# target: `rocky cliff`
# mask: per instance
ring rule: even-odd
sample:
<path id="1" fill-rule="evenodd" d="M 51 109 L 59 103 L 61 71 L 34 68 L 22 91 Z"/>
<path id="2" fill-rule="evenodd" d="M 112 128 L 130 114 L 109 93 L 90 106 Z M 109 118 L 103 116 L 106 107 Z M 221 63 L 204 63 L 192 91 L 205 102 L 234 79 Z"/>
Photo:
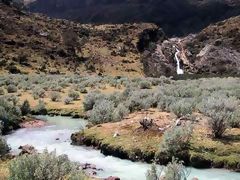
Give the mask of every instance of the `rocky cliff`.
<path id="1" fill-rule="evenodd" d="M 155 48 L 146 50 L 142 56 L 142 60 L 144 67 L 144 71 L 147 76 L 152 76 L 157 77 L 161 75 L 171 75 L 176 74 L 176 62 L 174 58 L 175 53 L 178 48 L 180 51 L 179 57 L 181 60 L 181 66 L 184 70 L 186 74 L 190 74 L 229 75 L 240 75 L 240 16 L 237 16 L 211 25 L 204 29 L 198 34 L 191 34 L 185 37 L 181 38 L 171 38 L 164 41 L 156 43 Z"/>

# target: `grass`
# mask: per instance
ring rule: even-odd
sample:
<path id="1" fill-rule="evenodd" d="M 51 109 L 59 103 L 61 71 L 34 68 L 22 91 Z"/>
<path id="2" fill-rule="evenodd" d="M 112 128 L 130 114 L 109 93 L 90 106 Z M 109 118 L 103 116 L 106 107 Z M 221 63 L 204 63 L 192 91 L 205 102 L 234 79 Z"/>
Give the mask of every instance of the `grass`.
<path id="1" fill-rule="evenodd" d="M 235 129 L 228 130 L 225 135 L 222 139 L 214 139 L 209 136 L 204 135 L 208 133 L 206 131 L 201 133 L 199 132 L 195 132 L 192 141 L 191 149 L 190 152 L 191 156 L 196 156 L 200 157 L 205 160 L 210 161 L 213 167 L 222 168 L 227 168 L 239 171 L 240 167 L 240 142 L 238 138 L 239 138 L 240 134 L 240 129 L 235 128 Z"/>
<path id="2" fill-rule="evenodd" d="M 7 180 L 7 178 L 9 174 L 8 168 L 9 164 L 11 161 L 12 160 L 8 160 L 4 161 L 0 160 L 0 180 Z"/>
<path id="3" fill-rule="evenodd" d="M 163 134 L 150 131 L 144 131 L 139 128 L 140 127 L 139 120 L 146 114 L 142 112 L 137 112 L 131 114 L 121 122 L 109 123 L 98 125 L 85 130 L 83 136 L 93 142 L 98 142 L 102 145 L 107 146 L 112 150 L 120 150 L 127 154 L 129 159 L 136 160 L 146 160 L 144 157 L 154 158 L 152 154 L 156 155 L 159 150 L 159 145 L 162 139 Z M 210 130 L 203 121 L 196 124 L 193 133 L 190 150 L 190 159 L 193 161 L 188 164 L 199 168 L 208 167 L 225 168 L 240 171 L 240 129 L 238 128 L 228 130 L 222 139 L 213 139 Z M 174 117 L 172 113 L 159 112 L 153 109 L 150 109 L 150 117 L 154 119 L 158 125 L 162 126 L 164 125 L 171 124 Z M 119 136 L 113 137 L 115 132 L 119 133 Z M 143 157 L 133 158 L 133 157 L 139 155 Z M 204 118 L 201 114 L 197 115 Z M 198 162 L 195 162 L 196 158 Z"/>
<path id="4" fill-rule="evenodd" d="M 131 114 L 125 119 L 120 122 L 102 124 L 102 125 L 95 126 L 91 128 L 84 131 L 84 137 L 93 141 L 97 141 L 106 146 L 106 145 L 115 150 L 119 149 L 124 152 L 127 153 L 130 159 L 141 159 L 145 157 L 147 158 L 152 158 L 156 151 L 157 152 L 159 148 L 159 144 L 161 141 L 163 134 L 155 131 L 144 131 L 139 124 L 139 120 L 145 116 L 145 112 L 137 112 Z M 151 109 L 150 111 L 153 115 L 150 117 L 155 117 L 156 121 L 160 126 L 164 126 L 169 123 L 169 117 L 172 117 L 172 115 L 168 113 L 159 112 L 156 110 Z M 120 136 L 114 137 L 115 132 Z M 139 155 L 143 157 L 134 157 Z M 164 120 L 161 123 L 160 120 Z"/>

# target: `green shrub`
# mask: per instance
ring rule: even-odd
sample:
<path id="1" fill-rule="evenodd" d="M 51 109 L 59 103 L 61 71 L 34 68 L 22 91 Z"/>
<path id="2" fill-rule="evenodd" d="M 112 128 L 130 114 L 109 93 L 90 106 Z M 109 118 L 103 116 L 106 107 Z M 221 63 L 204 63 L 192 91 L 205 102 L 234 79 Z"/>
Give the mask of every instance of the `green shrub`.
<path id="1" fill-rule="evenodd" d="M 66 97 L 64 100 L 64 104 L 67 105 L 71 104 L 73 100 L 71 97 Z"/>
<path id="2" fill-rule="evenodd" d="M 136 91 L 130 92 L 129 96 L 130 96 L 126 102 L 126 104 L 131 112 L 137 111 L 138 110 L 147 109 L 153 106 L 155 102 L 152 91 L 146 90 L 140 90 Z"/>
<path id="3" fill-rule="evenodd" d="M 38 88 L 34 88 L 33 92 L 32 90 L 32 94 L 34 98 L 35 99 L 44 98 L 45 96 L 45 90 L 41 88 L 37 87 Z"/>
<path id="4" fill-rule="evenodd" d="M 3 131 L 5 132 L 11 130 L 16 127 L 18 127 L 19 122 L 21 115 L 21 111 L 19 107 L 13 104 L 15 103 L 13 102 L 9 99 L 4 98 L 0 98 L 0 119 L 3 123 Z"/>
<path id="5" fill-rule="evenodd" d="M 18 88 L 14 85 L 11 84 L 7 86 L 7 92 L 10 93 L 16 93 L 18 89 L 16 89 Z"/>
<path id="6" fill-rule="evenodd" d="M 5 93 L 3 88 L 0 88 L 0 95 L 4 95 Z"/>
<path id="7" fill-rule="evenodd" d="M 151 167 L 152 168 L 148 170 L 146 174 L 146 180 L 159 180 L 159 178 L 161 175 L 157 172 L 157 168 L 155 164 L 152 164 Z"/>
<path id="8" fill-rule="evenodd" d="M 93 108 L 93 107 L 98 100 L 103 98 L 103 95 L 98 92 L 90 92 L 89 95 L 88 93 L 84 99 L 84 100 L 83 104 L 84 108 L 85 111 L 92 110 Z"/>
<path id="9" fill-rule="evenodd" d="M 170 112 L 171 111 L 180 118 L 180 117 L 188 115 L 191 115 L 195 107 L 194 99 L 185 98 L 180 100 L 176 102 L 174 102 L 172 103 L 169 108 L 170 108 Z"/>
<path id="10" fill-rule="evenodd" d="M 47 153 L 49 152 L 45 151 L 41 154 L 37 154 L 19 156 L 10 163 L 9 170 L 9 180 L 57 180 L 64 179 L 64 177 L 66 177 L 70 176 L 69 180 L 70 179 L 75 177 L 79 177 L 79 180 L 83 180 L 86 178 L 81 171 L 77 171 L 76 169 L 76 165 L 70 161 L 66 155 L 56 156 L 56 152 Z"/>
<path id="11" fill-rule="evenodd" d="M 190 171 L 184 166 L 182 161 L 178 161 L 177 159 L 173 158 L 172 157 L 172 162 L 168 163 L 169 164 L 165 167 L 164 171 L 165 175 L 163 176 L 164 178 L 164 180 L 186 180 L 189 175 L 190 175 Z"/>
<path id="12" fill-rule="evenodd" d="M 116 121 L 122 120 L 122 119 L 130 113 L 129 109 L 126 107 L 125 106 L 125 105 L 121 103 L 122 104 L 119 104 L 116 108 L 113 113 L 113 120 Z"/>
<path id="13" fill-rule="evenodd" d="M 183 165 L 183 161 L 179 161 L 173 157 L 171 162 L 168 163 L 166 167 L 160 169 L 160 171 L 158 171 L 156 165 L 154 164 L 152 164 L 151 169 L 147 171 L 146 178 L 148 180 L 186 180 L 187 178 L 190 174 L 190 170 L 189 170 Z"/>
<path id="14" fill-rule="evenodd" d="M 88 92 L 86 88 L 81 88 L 79 89 L 80 93 L 85 94 L 89 93 Z"/>
<path id="15" fill-rule="evenodd" d="M 46 115 L 47 113 L 47 109 L 46 109 L 44 101 L 40 100 L 39 101 L 38 105 L 34 108 L 34 114 L 41 115 Z"/>
<path id="16" fill-rule="evenodd" d="M 152 83 L 146 80 L 142 80 L 141 82 L 140 80 L 139 87 L 141 89 L 151 89 L 152 84 L 150 84 Z"/>
<path id="17" fill-rule="evenodd" d="M 51 92 L 50 95 L 51 100 L 54 102 L 59 102 L 61 100 L 61 96 L 59 92 Z"/>
<path id="18" fill-rule="evenodd" d="M 68 92 L 68 96 L 74 100 L 78 100 L 80 96 L 78 92 L 76 91 L 71 90 Z"/>
<path id="19" fill-rule="evenodd" d="M 109 122 L 113 120 L 114 104 L 112 101 L 106 100 L 105 99 L 97 101 L 92 110 L 90 115 L 90 119 L 89 120 L 94 124 L 99 124 Z"/>
<path id="20" fill-rule="evenodd" d="M 162 152 L 168 155 L 168 157 L 172 157 L 173 156 L 178 157 L 183 151 L 188 150 L 190 143 L 191 136 L 192 132 L 192 127 L 190 126 L 179 126 L 172 128 L 165 132 L 163 138 L 163 139 L 160 145 L 160 152 Z"/>
<path id="21" fill-rule="evenodd" d="M 217 93 L 205 99 L 200 103 L 199 108 L 200 111 L 207 116 L 210 117 L 208 122 L 215 138 L 221 138 L 226 130 L 228 126 L 228 122 L 233 118 L 234 112 L 236 109 L 238 105 L 238 103 L 235 98 L 231 97 L 227 97 Z"/>
<path id="22" fill-rule="evenodd" d="M 10 149 L 6 142 L 6 141 L 0 134 L 0 158 L 9 152 Z"/>
<path id="23" fill-rule="evenodd" d="M 30 105 L 28 100 L 25 100 L 21 106 L 20 108 L 23 116 L 28 114 L 32 112 L 31 111 Z"/>
<path id="24" fill-rule="evenodd" d="M 233 128 L 240 128 L 240 109 L 239 108 L 233 112 L 233 115 L 228 121 L 229 126 Z"/>

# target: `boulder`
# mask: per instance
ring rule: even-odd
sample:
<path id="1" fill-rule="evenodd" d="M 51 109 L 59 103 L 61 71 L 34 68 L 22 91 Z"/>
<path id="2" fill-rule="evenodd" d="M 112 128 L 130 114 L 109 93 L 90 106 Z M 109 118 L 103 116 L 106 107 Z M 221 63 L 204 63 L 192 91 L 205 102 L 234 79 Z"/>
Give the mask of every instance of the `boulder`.
<path id="1" fill-rule="evenodd" d="M 105 179 L 106 180 L 120 180 L 120 178 L 119 177 L 111 176 Z"/>
<path id="2" fill-rule="evenodd" d="M 33 146 L 29 145 L 23 145 L 25 146 L 21 146 L 18 148 L 22 150 L 19 155 L 29 154 L 33 154 L 37 153 L 37 151 Z"/>

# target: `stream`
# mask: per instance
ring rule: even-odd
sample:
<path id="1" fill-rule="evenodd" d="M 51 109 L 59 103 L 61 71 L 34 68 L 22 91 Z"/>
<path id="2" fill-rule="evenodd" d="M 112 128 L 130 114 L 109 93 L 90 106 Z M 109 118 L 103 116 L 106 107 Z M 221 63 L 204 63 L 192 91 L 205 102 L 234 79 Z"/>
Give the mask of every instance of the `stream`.
<path id="1" fill-rule="evenodd" d="M 48 125 L 40 128 L 36 128 L 20 129 L 16 131 L 11 134 L 6 136 L 6 140 L 12 149 L 12 153 L 19 153 L 18 147 L 21 145 L 25 145 L 27 144 L 32 145 L 40 152 L 47 148 L 50 151 L 56 150 L 58 155 L 63 154 L 67 154 L 70 160 L 82 163 L 88 163 L 95 164 L 98 168 L 102 168 L 103 171 L 98 172 L 98 177 L 102 177 L 117 176 L 121 178 L 121 180 L 145 180 L 145 176 L 147 169 L 149 169 L 150 165 L 145 163 L 137 162 L 132 162 L 128 160 L 124 160 L 110 156 L 105 156 L 101 154 L 99 150 L 92 149 L 91 147 L 79 146 L 74 146 L 70 145 L 71 142 L 70 137 L 72 133 L 77 131 L 82 128 L 88 123 L 84 120 L 80 119 L 72 119 L 69 117 L 65 117 L 57 116 L 53 117 L 47 116 L 37 116 L 38 119 L 46 120 L 48 123 Z M 198 177 L 201 180 L 240 180 L 240 173 L 231 172 L 227 170 L 221 169 L 206 169 L 202 170 L 191 168 L 191 173 L 188 179 L 190 180 L 194 177 Z"/>

